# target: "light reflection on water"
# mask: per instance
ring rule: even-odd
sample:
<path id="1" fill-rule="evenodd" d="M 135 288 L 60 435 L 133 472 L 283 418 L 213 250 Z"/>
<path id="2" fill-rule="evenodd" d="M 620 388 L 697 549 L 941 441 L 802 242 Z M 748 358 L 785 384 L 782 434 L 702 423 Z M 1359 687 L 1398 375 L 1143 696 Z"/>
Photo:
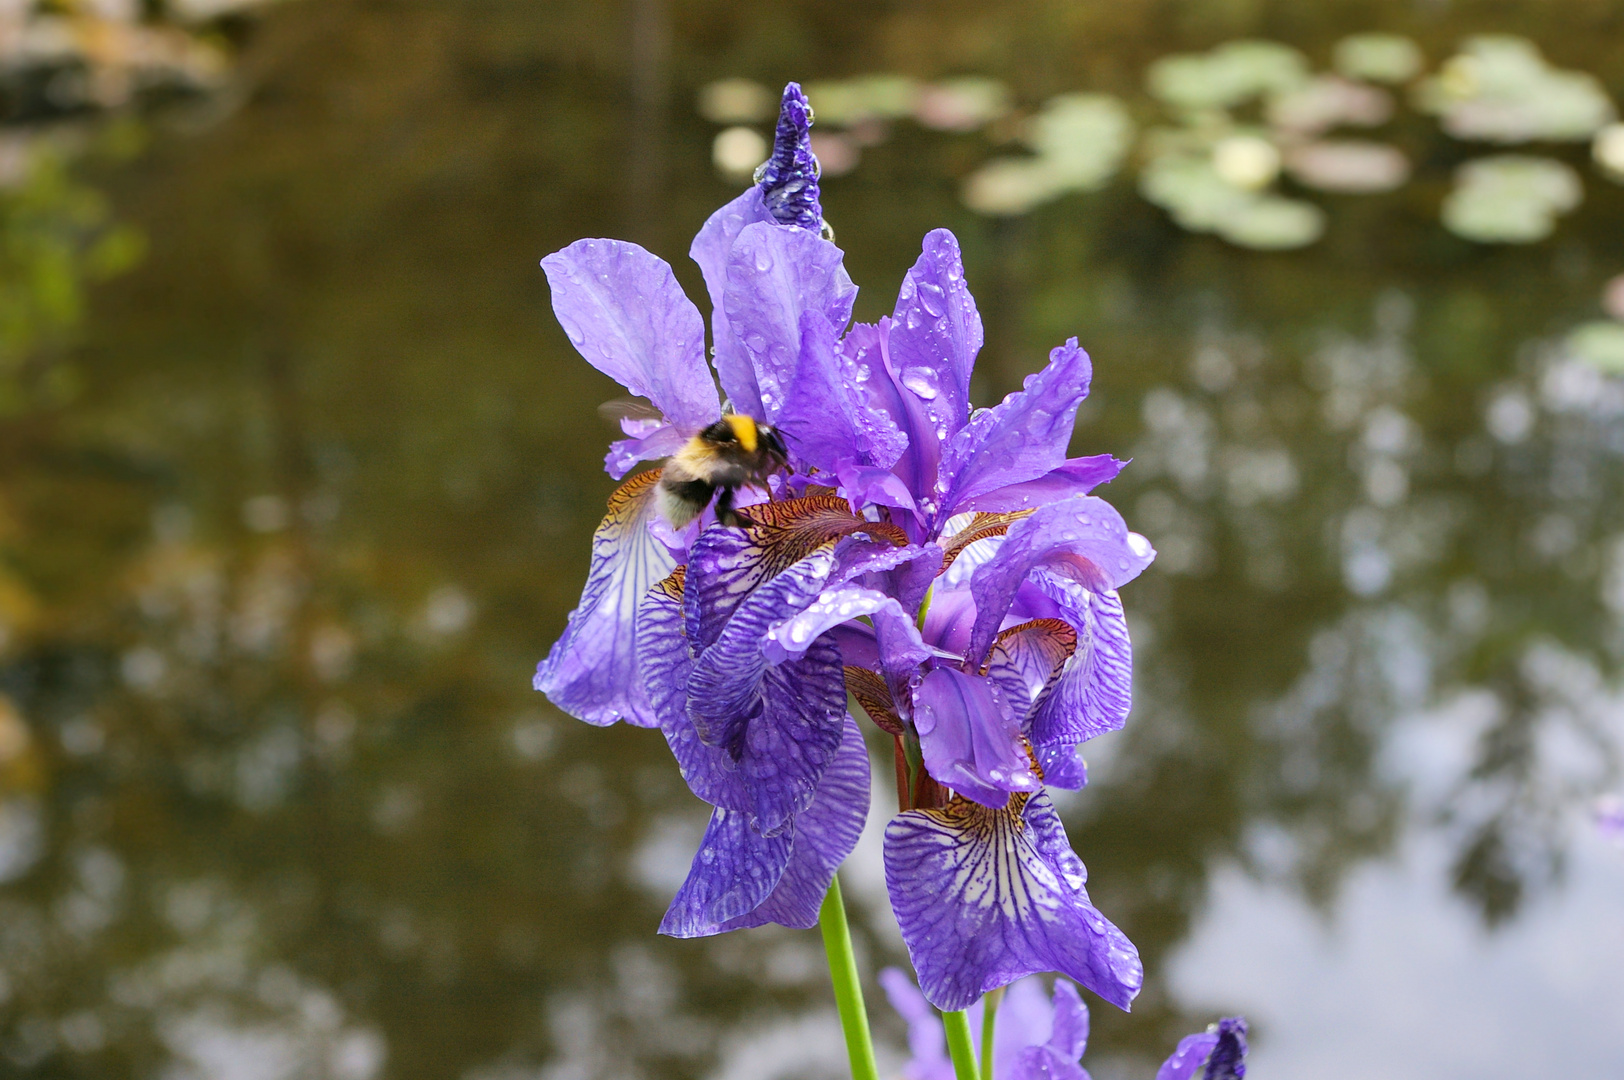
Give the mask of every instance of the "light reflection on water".
<path id="1" fill-rule="evenodd" d="M 842 1065 L 815 935 L 771 929 L 679 943 L 652 934 L 704 820 L 658 737 L 568 722 L 528 690 L 529 673 L 575 600 L 607 482 L 593 404 L 614 394 L 552 326 L 535 258 L 580 236 L 638 232 L 694 285 L 686 239 L 729 190 L 711 178 L 709 127 L 669 110 L 662 214 L 617 216 L 619 76 L 559 42 L 615 53 L 621 41 L 590 7 L 392 10 L 336 3 L 279 8 L 249 42 L 259 96 L 214 131 L 160 138 L 147 157 L 106 178 L 119 210 L 153 238 L 147 266 L 100 293 L 74 360 L 87 388 L 73 407 L 11 424 L 0 490 L 0 1056 L 20 1074 L 220 1079 L 838 1075 Z M 1320 1075 L 1375 1047 L 1392 1075 L 1614 1076 L 1617 1050 L 1598 1044 L 1621 1004 L 1599 977 L 1624 959 L 1600 907 L 1624 865 L 1587 816 L 1597 796 L 1624 790 L 1619 661 L 1624 645 L 1624 384 L 1571 355 L 1565 342 L 1624 264 L 1619 192 L 1598 189 L 1549 244 L 1489 254 L 1436 232 L 1396 194 L 1336 208 L 1320 246 L 1291 256 L 1245 253 L 1180 233 L 1122 185 L 993 224 L 958 207 L 959 137 L 898 134 L 825 190 L 870 320 L 932 226 L 959 232 L 989 331 L 974 397 L 993 402 L 1073 333 L 1095 356 L 1096 382 L 1074 450 L 1135 458 L 1106 494 L 1159 547 L 1160 561 L 1126 596 L 1140 660 L 1133 721 L 1090 753 L 1093 785 L 1062 804 L 1097 902 L 1143 949 L 1148 985 L 1131 1018 L 1095 1009 L 1094 1076 L 1138 1076 L 1213 1012 L 1246 1009 L 1257 1023 L 1257 1075 Z M 878 869 L 883 791 L 846 876 L 866 971 L 902 958 Z M 1176 32 L 1132 16 L 1090 28 L 1092 49 L 1148 58 L 1258 31 L 1250 24 Z M 696 87 L 738 68 L 683 24 L 675 36 Z M 762 63 L 810 79 L 845 75 L 811 54 Z M 878 40 L 908 20 L 854 9 L 841 17 Z M 965 34 L 1017 46 L 1025 23 L 990 29 L 965 16 Z M 1548 55 L 1584 68 L 1586 42 L 1540 37 Z M 1436 26 L 1435 56 L 1474 28 L 1465 12 Z M 1304 27 L 1306 50 L 1365 25 Z M 902 1034 L 873 998 L 892 1064 Z M 990 72 L 1019 85 L 1025 63 Z"/>

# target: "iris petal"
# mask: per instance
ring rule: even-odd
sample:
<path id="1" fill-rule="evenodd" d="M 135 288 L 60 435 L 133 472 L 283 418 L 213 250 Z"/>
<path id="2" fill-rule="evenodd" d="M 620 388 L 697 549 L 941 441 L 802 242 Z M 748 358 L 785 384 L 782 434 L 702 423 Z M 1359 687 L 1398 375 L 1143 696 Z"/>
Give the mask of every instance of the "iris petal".
<path id="1" fill-rule="evenodd" d="M 800 659 L 773 666 L 762 651 L 768 629 L 787 616 L 804 609 L 816 598 L 833 562 L 832 550 L 826 548 L 799 562 L 759 588 L 739 606 L 715 642 L 697 657 L 688 684 L 688 713 L 702 742 L 726 750 L 737 764 L 745 790 L 749 793 L 754 826 L 765 835 L 779 832 L 811 801 L 821 776 L 840 744 L 846 699 L 843 671 L 838 647 L 826 640 L 813 641 Z"/>
<path id="2" fill-rule="evenodd" d="M 891 321 L 888 353 L 901 386 L 921 402 L 928 424 L 917 432 L 917 449 L 927 453 L 932 463 L 940 460 L 941 445 L 964 425 L 969 415 L 969 384 L 976 356 L 984 342 L 982 324 L 964 277 L 962 259 L 956 238 L 947 229 L 936 229 L 924 238 L 921 255 L 905 277 Z M 934 483 L 936 470 L 932 465 L 929 480 Z"/>
<path id="3" fill-rule="evenodd" d="M 1058 467 L 1032 480 L 999 488 L 985 494 L 961 499 L 955 510 L 996 513 L 1029 510 L 1068 498 L 1086 494 L 1094 488 L 1114 479 L 1128 463 L 1106 454 L 1069 459 Z"/>
<path id="4" fill-rule="evenodd" d="M 838 867 L 858 844 L 870 804 L 870 769 L 868 756 L 861 732 L 854 721 L 847 717 L 839 751 L 820 780 L 816 795 L 805 811 L 796 816 L 793 831 L 793 847 L 789 862 L 775 888 L 757 908 L 724 924 L 720 929 L 729 930 L 758 926 L 770 922 L 804 930 L 818 923 L 821 904 Z"/>
<path id="5" fill-rule="evenodd" d="M 1121 601 L 1115 589 L 1097 592 L 1068 581 L 1057 580 L 1041 572 L 1035 577 L 1039 588 L 1055 600 L 1067 622 L 1077 629 L 1077 645 L 1053 684 L 1032 709 L 1030 735 L 1033 746 L 1045 752 L 1058 747 L 1068 755 L 1074 746 L 1125 725 L 1132 701 L 1132 651 Z"/>
<path id="6" fill-rule="evenodd" d="M 1048 797 L 1041 793 L 997 811 L 958 798 L 943 810 L 912 810 L 899 815 L 888 826 L 885 838 L 886 879 L 898 921 L 925 996 L 941 1010 L 963 1010 L 985 992 L 1031 973 L 1056 970 L 1125 1009 L 1142 985 L 1142 967 L 1133 945 L 1091 905 L 1073 867 L 1056 866 L 1052 856 L 1068 842 Z"/>
<path id="7" fill-rule="evenodd" d="M 650 727 L 658 722 L 645 692 L 636 643 L 638 607 L 650 586 L 670 574 L 676 560 L 648 529 L 657 514 L 654 496 L 660 471 L 651 469 L 626 481 L 610 496 L 608 513 L 594 534 L 588 578 L 578 605 L 570 615 L 563 635 L 538 667 L 533 685 L 568 715 L 602 727 L 623 719 L 637 726 Z"/>
<path id="8" fill-rule="evenodd" d="M 776 424 L 800 364 L 803 313 L 815 312 L 824 316 L 836 331 L 848 324 L 857 290 L 842 266 L 843 252 L 835 245 L 806 230 L 774 224 L 757 223 L 744 226 L 736 238 L 728 258 L 723 305 L 729 326 L 752 363 L 764 418 Z"/>
<path id="9" fill-rule="evenodd" d="M 689 872 L 662 921 L 658 932 L 675 937 L 696 937 L 722 932 L 727 921 L 745 916 L 758 907 L 778 885 L 790 861 L 794 839 L 792 832 L 772 837 L 763 837 L 751 829 L 743 813 L 716 807 Z"/>
<path id="10" fill-rule="evenodd" d="M 962 503 L 1012 485 L 1034 481 L 1064 465 L 1077 409 L 1088 393 L 1092 372 L 1090 359 L 1073 338 L 1052 351 L 1046 368 L 1026 378 L 1023 389 L 1007 396 L 998 406 L 977 412 L 945 447 L 940 471 L 948 492 L 938 512 L 944 518 Z"/>
<path id="11" fill-rule="evenodd" d="M 676 428 L 693 435 L 721 415 L 715 387 L 705 361 L 703 321 L 697 309 L 682 292 L 667 263 L 635 244 L 615 240 L 583 239 L 541 260 L 551 288 L 555 315 L 580 354 L 591 364 L 636 394 L 648 398 Z"/>
<path id="12" fill-rule="evenodd" d="M 913 693 L 913 715 L 925 766 L 933 778 L 962 795 L 988 807 L 1003 807 L 1012 792 L 1035 792 L 1041 785 L 1031 769 L 1021 742 L 1019 723 L 993 682 L 949 668 L 939 668 L 930 672 Z"/>
<path id="13" fill-rule="evenodd" d="M 745 192 L 712 214 L 699 231 L 690 247 L 690 256 L 700 267 L 712 304 L 711 320 L 714 350 L 713 359 L 722 388 L 735 411 L 758 417 L 764 416 L 751 358 L 733 332 L 723 300 L 727 284 L 728 258 L 738 234 L 748 225 L 760 222 L 771 223 L 774 219 L 764 204 L 761 189 L 752 184 Z"/>
<path id="14" fill-rule="evenodd" d="M 1034 570 L 1042 568 L 1057 576 L 1097 591 L 1116 589 L 1138 575 L 1154 559 L 1154 552 L 1144 538 L 1129 532 L 1119 513 L 1105 501 L 1087 495 L 1048 505 L 1010 527 L 996 555 L 975 570 L 971 584 L 978 614 L 967 654 L 978 663 L 984 658 L 1021 585 Z"/>
<path id="15" fill-rule="evenodd" d="M 1180 1042 L 1173 1053 L 1158 1069 L 1155 1080 L 1191 1080 L 1207 1061 L 1218 1042 L 1219 1037 L 1217 1031 L 1208 1031 L 1185 1036 Z"/>

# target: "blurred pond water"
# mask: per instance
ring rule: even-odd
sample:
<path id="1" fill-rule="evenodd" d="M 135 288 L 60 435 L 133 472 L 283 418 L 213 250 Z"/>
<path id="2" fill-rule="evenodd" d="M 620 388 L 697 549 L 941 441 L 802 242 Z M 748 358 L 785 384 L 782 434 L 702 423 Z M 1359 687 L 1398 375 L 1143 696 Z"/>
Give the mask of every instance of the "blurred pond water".
<path id="1" fill-rule="evenodd" d="M 683 943 L 653 933 L 705 821 L 656 734 L 569 721 L 529 689 L 530 674 L 576 600 L 609 482 L 595 405 L 618 391 L 577 357 L 552 319 L 538 258 L 583 235 L 635 238 L 671 261 L 690 295 L 704 295 L 687 240 L 737 186 L 714 173 L 715 126 L 695 109 L 700 90 L 723 78 L 837 80 L 877 71 L 1000 79 L 1020 110 L 1078 90 L 1138 101 L 1152 62 L 1246 37 L 1286 41 L 1324 67 L 1347 33 L 1403 32 L 1435 66 L 1473 34 L 1514 33 L 1624 99 L 1624 3 L 1499 3 L 733 3 L 306 0 L 224 25 L 239 50 L 240 105 L 208 126 L 154 121 L 146 149 L 128 160 L 85 159 L 76 175 L 147 239 L 144 263 L 91 291 L 76 332 L 37 346 L 65 375 L 57 393 L 8 405 L 0 435 L 0 1074 L 190 1080 L 835 1076 L 844 1065 L 815 932 L 760 930 Z M 1617 1078 L 1624 1002 L 1624 851 L 1595 828 L 1596 801 L 1624 789 L 1624 383 L 1571 335 L 1624 316 L 1624 189 L 1590 171 L 1583 142 L 1536 147 L 1587 176 L 1585 199 L 1526 247 L 1480 246 L 1438 226 L 1453 175 L 1483 148 L 1402 131 L 1410 182 L 1388 194 L 1322 195 L 1324 237 L 1296 252 L 1249 251 L 1181 229 L 1123 178 L 1001 218 L 966 209 L 961 185 L 997 150 L 986 131 L 897 127 L 824 192 L 867 321 L 885 312 L 929 228 L 954 228 L 988 329 L 973 395 L 994 403 L 1072 334 L 1093 354 L 1096 380 L 1072 450 L 1135 459 L 1103 493 L 1158 547 L 1159 561 L 1124 593 L 1138 649 L 1136 705 L 1127 730 L 1092 745 L 1092 784 L 1062 806 L 1097 903 L 1141 948 L 1148 986 L 1130 1017 L 1098 1004 L 1089 1067 L 1097 1080 L 1146 1075 L 1179 1036 L 1224 1010 L 1251 1016 L 1258 1077 Z M 879 795 L 869 833 L 845 872 L 867 968 L 904 960 L 878 871 Z M 896 1066 L 902 1033 L 870 985 L 871 1009 Z"/>

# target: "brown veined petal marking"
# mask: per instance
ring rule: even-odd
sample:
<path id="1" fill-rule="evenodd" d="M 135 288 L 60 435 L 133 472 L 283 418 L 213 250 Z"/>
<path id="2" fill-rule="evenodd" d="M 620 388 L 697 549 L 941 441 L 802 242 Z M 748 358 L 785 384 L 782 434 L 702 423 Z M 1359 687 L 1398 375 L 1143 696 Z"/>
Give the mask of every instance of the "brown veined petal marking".
<path id="1" fill-rule="evenodd" d="M 997 513 L 978 512 L 967 527 L 954 534 L 944 546 L 943 574 L 956 558 L 971 544 L 979 540 L 1004 534 L 1013 523 L 1031 514 L 1033 509 Z"/>
<path id="2" fill-rule="evenodd" d="M 868 521 L 852 513 L 848 501 L 836 496 L 814 496 L 802 498 L 756 504 L 736 511 L 745 522 L 744 528 L 753 545 L 762 552 L 761 570 L 764 577 L 771 577 L 811 554 L 824 545 L 843 536 L 863 532 L 901 547 L 907 544 L 906 535 L 894 524 Z"/>
<path id="3" fill-rule="evenodd" d="M 878 727 L 892 735 L 903 735 L 905 728 L 896 710 L 891 692 L 882 676 L 869 669 L 846 665 L 843 670 L 847 690 Z"/>
<path id="4" fill-rule="evenodd" d="M 1067 661 L 1076 651 L 1078 638 L 1076 629 L 1062 620 L 1045 618 L 1034 620 L 1005 629 L 999 633 L 983 671 L 999 688 L 1012 703 L 1021 702 L 1023 723 L 1031 710 L 1058 681 Z"/>

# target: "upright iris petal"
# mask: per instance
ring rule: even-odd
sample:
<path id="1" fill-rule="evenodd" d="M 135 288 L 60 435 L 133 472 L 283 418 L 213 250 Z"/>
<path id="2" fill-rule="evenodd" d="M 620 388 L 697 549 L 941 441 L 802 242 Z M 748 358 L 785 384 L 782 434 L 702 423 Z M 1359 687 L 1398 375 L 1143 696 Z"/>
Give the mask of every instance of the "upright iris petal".
<path id="1" fill-rule="evenodd" d="M 818 182 L 821 169 L 811 149 L 810 131 L 813 121 L 813 110 L 799 84 L 792 82 L 785 86 L 771 157 L 758 171 L 757 180 L 767 210 L 778 223 L 793 226 L 816 233 L 821 231 L 823 223 Z"/>

